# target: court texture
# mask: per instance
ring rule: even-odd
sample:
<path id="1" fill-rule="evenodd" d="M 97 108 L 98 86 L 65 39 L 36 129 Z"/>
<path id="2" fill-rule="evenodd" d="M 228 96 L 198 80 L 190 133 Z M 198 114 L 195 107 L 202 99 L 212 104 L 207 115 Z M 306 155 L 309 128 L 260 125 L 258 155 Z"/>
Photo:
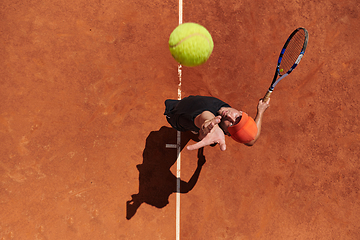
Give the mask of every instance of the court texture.
<path id="1" fill-rule="evenodd" d="M 359 126 L 360 4 L 358 0 L 337 1 L 333 0 L 305 1 L 285 0 L 155 0 L 151 1 L 129 0 L 84 0 L 24 1 L 2 0 L 0 7 L 0 240 L 89 240 L 166 240 L 170 239 L 199 240 L 250 240 L 254 239 L 275 240 L 333 239 L 360 240 L 360 130 Z M 218 146 L 204 148 L 203 152 L 186 150 L 185 146 L 196 141 L 196 136 L 186 132 L 180 135 L 169 126 L 163 113 L 165 100 L 192 95 L 214 96 L 255 117 L 257 104 L 266 92 L 272 80 L 280 50 L 289 34 L 298 27 L 305 27 L 309 33 L 309 42 L 304 57 L 292 74 L 279 83 L 271 96 L 270 108 L 265 112 L 260 139 L 253 147 L 242 146 L 226 136 L 227 150 L 222 153 Z M 180 67 L 168 50 L 169 35 L 181 22 L 197 22 L 208 29 L 214 39 L 214 51 L 206 63 L 197 67 Z"/>

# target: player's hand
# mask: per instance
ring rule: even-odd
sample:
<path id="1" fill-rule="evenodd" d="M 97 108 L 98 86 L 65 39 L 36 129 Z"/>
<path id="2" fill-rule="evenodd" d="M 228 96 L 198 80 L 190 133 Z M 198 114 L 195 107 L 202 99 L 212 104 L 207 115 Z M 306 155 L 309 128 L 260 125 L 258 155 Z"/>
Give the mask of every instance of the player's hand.
<path id="1" fill-rule="evenodd" d="M 258 113 L 264 113 L 267 108 L 270 107 L 270 98 L 265 102 L 264 103 L 263 99 L 260 99 L 257 107 L 258 111 Z"/>
<path id="2" fill-rule="evenodd" d="M 218 126 L 220 125 L 216 124 L 212 126 L 209 132 L 201 139 L 201 141 L 187 147 L 188 150 L 195 150 L 209 145 L 218 143 L 220 145 L 220 149 L 223 151 L 227 150 L 226 149 L 225 136 L 223 130 Z M 200 136 L 199 134 L 199 138 L 200 140 Z"/>
<path id="3" fill-rule="evenodd" d="M 221 122 L 221 116 L 217 116 L 210 120 L 206 120 L 202 125 L 200 130 L 199 131 L 199 140 L 201 140 L 205 138 L 211 131 L 214 127 L 215 126 Z"/>

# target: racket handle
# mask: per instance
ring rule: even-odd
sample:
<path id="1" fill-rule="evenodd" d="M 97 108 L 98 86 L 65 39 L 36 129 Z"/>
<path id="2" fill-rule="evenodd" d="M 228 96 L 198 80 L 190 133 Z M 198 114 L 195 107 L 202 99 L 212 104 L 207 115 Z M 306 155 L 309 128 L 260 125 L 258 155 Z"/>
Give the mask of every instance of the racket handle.
<path id="1" fill-rule="evenodd" d="M 268 91 L 264 97 L 263 100 L 263 102 L 267 102 L 267 101 L 269 98 L 272 92 L 273 91 Z"/>

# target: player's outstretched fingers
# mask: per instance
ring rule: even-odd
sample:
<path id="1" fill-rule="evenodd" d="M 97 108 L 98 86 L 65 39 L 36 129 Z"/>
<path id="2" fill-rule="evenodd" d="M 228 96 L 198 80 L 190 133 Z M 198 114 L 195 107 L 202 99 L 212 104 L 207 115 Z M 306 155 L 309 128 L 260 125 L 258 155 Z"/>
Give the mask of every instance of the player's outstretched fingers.
<path id="1" fill-rule="evenodd" d="M 212 142 L 202 140 L 202 141 L 196 143 L 191 145 L 187 146 L 187 150 L 196 150 L 209 145 L 215 142 Z M 221 141 L 217 142 L 214 143 L 219 143 L 219 144 L 221 151 L 225 151 L 226 149 L 226 145 L 225 140 L 219 140 Z"/>
<path id="2" fill-rule="evenodd" d="M 225 140 L 221 140 L 219 143 L 221 152 L 222 151 L 225 151 L 226 149 L 226 145 Z"/>
<path id="3" fill-rule="evenodd" d="M 187 146 L 187 150 L 196 150 L 206 146 L 207 144 L 203 141 L 199 141 L 201 142 L 198 142 L 194 144 Z"/>

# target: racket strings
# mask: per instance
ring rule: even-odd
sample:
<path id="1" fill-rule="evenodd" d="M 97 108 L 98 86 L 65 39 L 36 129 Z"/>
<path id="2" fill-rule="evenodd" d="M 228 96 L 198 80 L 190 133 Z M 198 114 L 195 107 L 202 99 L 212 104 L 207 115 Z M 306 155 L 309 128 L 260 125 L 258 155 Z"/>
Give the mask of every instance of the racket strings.
<path id="1" fill-rule="evenodd" d="M 305 32 L 303 31 L 299 31 L 290 39 L 288 44 L 283 55 L 282 60 L 280 64 L 280 69 L 282 69 L 282 73 L 286 73 L 290 70 L 297 60 L 303 49 L 303 48 L 305 41 Z"/>

